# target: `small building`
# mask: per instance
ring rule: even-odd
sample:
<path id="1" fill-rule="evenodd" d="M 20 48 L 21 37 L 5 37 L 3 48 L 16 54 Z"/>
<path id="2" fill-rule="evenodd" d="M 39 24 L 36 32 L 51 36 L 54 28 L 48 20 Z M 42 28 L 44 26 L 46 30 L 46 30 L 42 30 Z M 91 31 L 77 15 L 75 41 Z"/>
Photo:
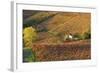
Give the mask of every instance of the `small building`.
<path id="1" fill-rule="evenodd" d="M 64 39 L 64 41 L 68 40 L 72 40 L 73 38 L 72 34 L 65 34 Z"/>

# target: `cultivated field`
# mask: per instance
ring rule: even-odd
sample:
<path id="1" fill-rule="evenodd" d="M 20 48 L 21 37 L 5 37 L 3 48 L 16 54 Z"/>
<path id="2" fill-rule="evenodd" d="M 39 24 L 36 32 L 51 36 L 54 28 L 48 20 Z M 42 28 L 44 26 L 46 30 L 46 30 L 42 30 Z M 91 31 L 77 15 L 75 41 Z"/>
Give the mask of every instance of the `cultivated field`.
<path id="1" fill-rule="evenodd" d="M 46 11 L 28 10 L 23 10 L 23 40 L 23 62 L 32 62 L 49 61 L 54 61 L 71 60 L 84 60 L 91 59 L 91 24 L 91 13 L 87 12 L 68 12 L 50 11 Z"/>
<path id="2" fill-rule="evenodd" d="M 91 46 L 90 48 L 91 43 L 90 45 L 90 40 L 81 40 L 79 41 L 75 41 L 67 42 L 60 44 L 48 44 L 44 43 L 40 44 L 33 44 L 33 49 L 31 49 L 35 52 L 36 56 L 36 60 L 39 61 L 54 61 L 69 60 L 80 60 L 87 59 L 91 59 L 91 48 L 90 50 Z"/>

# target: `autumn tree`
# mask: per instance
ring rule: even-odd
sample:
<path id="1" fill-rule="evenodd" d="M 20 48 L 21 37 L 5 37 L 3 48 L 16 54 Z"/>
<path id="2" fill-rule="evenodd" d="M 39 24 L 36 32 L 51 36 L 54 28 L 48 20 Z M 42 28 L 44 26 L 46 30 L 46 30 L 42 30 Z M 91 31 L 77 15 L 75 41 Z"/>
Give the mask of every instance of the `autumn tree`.
<path id="1" fill-rule="evenodd" d="M 23 36 L 24 46 L 26 48 L 32 48 L 32 44 L 35 40 L 36 42 L 37 36 L 37 34 L 36 29 L 31 26 L 32 27 L 28 27 L 24 28 L 23 32 Z"/>

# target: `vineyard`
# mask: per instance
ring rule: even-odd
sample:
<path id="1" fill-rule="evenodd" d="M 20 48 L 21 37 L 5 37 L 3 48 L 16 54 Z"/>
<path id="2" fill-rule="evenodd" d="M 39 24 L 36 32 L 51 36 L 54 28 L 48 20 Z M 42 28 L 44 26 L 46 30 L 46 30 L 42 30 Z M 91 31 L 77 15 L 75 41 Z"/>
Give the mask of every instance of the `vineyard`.
<path id="1" fill-rule="evenodd" d="M 79 41 L 67 42 L 66 43 L 58 44 L 45 44 L 47 43 L 39 44 L 33 44 L 33 48 L 32 51 L 35 52 L 36 52 L 36 60 L 39 61 L 52 61 L 67 60 L 77 60 L 86 59 L 90 59 L 91 57 L 91 52 L 89 40 L 83 40 Z"/>

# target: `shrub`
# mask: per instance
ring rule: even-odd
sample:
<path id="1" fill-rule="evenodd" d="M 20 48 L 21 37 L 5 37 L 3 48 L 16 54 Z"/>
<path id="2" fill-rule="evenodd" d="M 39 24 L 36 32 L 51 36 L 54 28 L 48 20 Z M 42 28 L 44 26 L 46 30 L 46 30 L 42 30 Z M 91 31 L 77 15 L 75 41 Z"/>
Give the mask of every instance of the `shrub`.
<path id="1" fill-rule="evenodd" d="M 80 34 L 74 34 L 73 37 L 76 41 L 76 39 L 79 40 L 83 39 L 83 36 Z"/>
<path id="2" fill-rule="evenodd" d="M 29 49 L 25 48 L 24 50 L 23 48 L 23 62 L 35 62 L 36 60 L 36 53 L 31 50 L 33 49 Z"/>
<path id="3" fill-rule="evenodd" d="M 76 34 L 74 35 L 74 39 L 77 38 L 77 40 L 81 40 L 90 39 L 91 38 L 91 34 L 88 30 L 88 32 L 86 32 L 83 34 Z"/>
<path id="4" fill-rule="evenodd" d="M 85 32 L 84 35 L 85 40 L 86 39 L 90 39 L 91 37 L 91 33 L 89 32 Z"/>

